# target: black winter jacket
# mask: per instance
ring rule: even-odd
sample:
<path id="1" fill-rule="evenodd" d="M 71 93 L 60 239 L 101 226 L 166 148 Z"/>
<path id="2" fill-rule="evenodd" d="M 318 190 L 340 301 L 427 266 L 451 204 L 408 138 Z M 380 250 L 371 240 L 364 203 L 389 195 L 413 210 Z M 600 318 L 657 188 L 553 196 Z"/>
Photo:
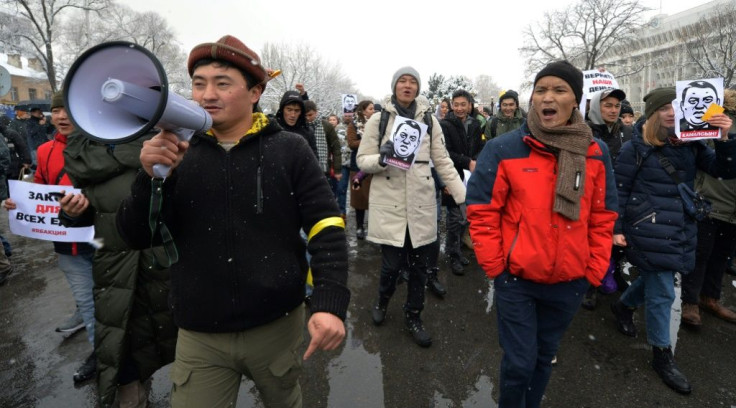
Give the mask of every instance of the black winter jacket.
<path id="1" fill-rule="evenodd" d="M 656 151 L 660 151 L 677 169 L 678 178 L 693 188 L 696 171 L 701 170 L 713 176 L 727 179 L 736 178 L 736 140 L 716 142 L 715 152 L 700 141 L 677 144 L 668 143 L 660 148 L 645 144 L 641 136 L 642 127 L 640 123 L 635 129 L 632 139 L 623 146 L 614 169 L 619 201 L 619 217 L 615 225 L 614 234 L 624 234 L 627 241 L 626 254 L 629 262 L 645 271 L 675 272 L 688 273 L 694 269 L 697 240 L 697 222 L 685 213 L 676 184 L 660 164 Z"/>
<path id="2" fill-rule="evenodd" d="M 609 131 L 607 124 L 595 124 L 590 121 L 587 122 L 593 133 L 593 136 L 601 140 L 607 144 L 611 158 L 614 163 L 621 150 L 621 149 L 625 142 L 631 140 L 633 132 L 633 127 L 624 125 L 620 118 Z"/>
<path id="3" fill-rule="evenodd" d="M 172 266 L 171 301 L 176 323 L 181 328 L 202 332 L 238 332 L 271 322 L 290 312 L 304 301 L 308 266 L 305 256 L 306 245 L 300 235 L 301 229 L 309 233 L 318 221 L 341 216 L 330 188 L 310 148 L 301 136 L 284 131 L 271 119 L 259 132 L 244 137 L 229 152 L 219 146 L 212 135 L 194 134 L 184 160 L 163 183 L 162 219 L 170 230 L 178 250 L 179 261 Z M 347 249 L 344 228 L 328 226 L 308 242 L 315 289 L 310 301 L 311 312 L 329 312 L 344 319 L 350 296 L 347 286 Z M 118 227 L 126 242 L 136 248 L 147 247 L 152 242 L 148 222 L 152 178 L 141 172 L 134 183 L 131 196 L 125 200 L 118 214 Z M 259 214 L 258 173 L 261 172 L 262 210 Z"/>
<path id="4" fill-rule="evenodd" d="M 464 177 L 464 169 L 469 170 L 470 161 L 476 159 L 482 147 L 482 143 L 481 136 L 482 132 L 480 122 L 474 118 L 468 118 L 470 121 L 467 133 L 463 123 L 455 116 L 453 112 L 448 112 L 445 118 L 440 123 L 445 139 L 447 150 L 462 180 Z"/>
<path id="5" fill-rule="evenodd" d="M 319 154 L 316 143 L 316 139 L 314 134 L 307 124 L 305 106 L 304 102 L 306 99 L 296 91 L 286 91 L 281 99 L 279 109 L 276 114 L 275 117 L 281 127 L 286 130 L 303 136 L 307 141 L 315 156 L 319 159 Z M 284 119 L 283 114 L 285 106 L 293 103 L 298 104 L 301 108 L 301 113 L 293 127 L 288 125 Z"/>
<path id="6" fill-rule="evenodd" d="M 4 137 L 10 151 L 10 157 L 11 161 L 8 169 L 7 174 L 9 180 L 17 180 L 19 177 L 21 167 L 26 163 L 29 167 L 32 163 L 32 157 L 25 138 L 20 136 L 16 131 L 7 126 L 0 124 L 0 131 Z"/>

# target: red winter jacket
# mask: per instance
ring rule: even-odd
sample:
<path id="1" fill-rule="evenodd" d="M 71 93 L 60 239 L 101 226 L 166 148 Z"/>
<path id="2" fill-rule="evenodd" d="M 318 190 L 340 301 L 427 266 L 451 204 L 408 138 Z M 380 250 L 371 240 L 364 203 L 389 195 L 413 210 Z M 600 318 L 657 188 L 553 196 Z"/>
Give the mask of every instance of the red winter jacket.
<path id="1" fill-rule="evenodd" d="M 44 143 L 37 148 L 37 167 L 34 177 L 34 182 L 40 184 L 70 186 L 74 185 L 64 171 L 64 161 L 63 152 L 67 143 L 67 137 L 61 134 L 57 131 L 54 135 L 54 139 Z M 91 245 L 84 243 L 55 242 L 54 243 L 55 252 L 68 255 L 76 255 L 94 252 L 94 248 Z"/>
<path id="2" fill-rule="evenodd" d="M 68 176 L 64 173 L 61 178 L 59 176 L 63 169 L 64 163 L 63 151 L 66 146 L 67 141 L 67 137 L 56 131 L 53 140 L 44 143 L 38 147 L 37 151 L 38 163 L 36 171 L 34 175 L 34 182 L 39 184 L 72 186 L 72 183 Z"/>
<path id="3" fill-rule="evenodd" d="M 511 274 L 536 282 L 550 284 L 584 278 L 597 287 L 609 266 L 613 227 L 617 216 L 617 196 L 609 154 L 606 144 L 596 139 L 591 142 L 587 155 L 585 180 L 579 220 L 573 221 L 553 211 L 556 183 L 557 157 L 531 135 L 525 125 L 519 129 L 493 139 L 486 144 L 478 159 L 475 171 L 469 180 L 467 192 L 467 216 L 478 262 L 490 278 L 495 278 L 508 268 Z"/>

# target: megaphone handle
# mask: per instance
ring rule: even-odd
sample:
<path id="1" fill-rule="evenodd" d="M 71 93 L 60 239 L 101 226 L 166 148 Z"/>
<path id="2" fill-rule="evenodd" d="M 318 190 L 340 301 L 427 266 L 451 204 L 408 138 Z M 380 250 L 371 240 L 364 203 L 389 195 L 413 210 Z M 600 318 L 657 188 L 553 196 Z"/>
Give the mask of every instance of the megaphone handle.
<path id="1" fill-rule="evenodd" d="M 194 130 L 181 128 L 175 129 L 165 129 L 175 134 L 182 141 L 189 141 L 195 132 Z M 165 165 L 161 164 L 154 164 L 153 169 L 154 177 L 164 179 L 168 176 L 170 170 L 170 166 Z"/>
<path id="2" fill-rule="evenodd" d="M 167 177 L 170 170 L 170 166 L 165 165 L 161 164 L 155 164 L 153 167 L 154 178 L 157 178 L 164 179 Z"/>

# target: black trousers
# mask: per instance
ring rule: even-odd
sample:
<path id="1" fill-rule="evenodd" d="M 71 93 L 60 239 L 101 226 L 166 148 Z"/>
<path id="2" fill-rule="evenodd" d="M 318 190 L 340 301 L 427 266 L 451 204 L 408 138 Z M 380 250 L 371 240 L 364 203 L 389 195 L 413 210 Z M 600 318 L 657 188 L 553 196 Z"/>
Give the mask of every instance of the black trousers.
<path id="1" fill-rule="evenodd" d="M 683 276 L 682 283 L 682 302 L 690 304 L 698 304 L 700 293 L 704 296 L 717 299 L 721 297 L 723 275 L 730 259 L 736 249 L 736 224 L 732 224 L 722 221 L 709 218 L 698 223 L 698 231 L 695 269 L 688 274 Z"/>
<path id="2" fill-rule="evenodd" d="M 413 312 L 422 312 L 424 305 L 426 278 L 426 271 L 431 253 L 432 244 L 425 245 L 417 248 L 412 247 L 408 229 L 406 229 L 404 247 L 396 247 L 389 245 L 382 245 L 382 262 L 379 289 L 379 295 L 383 298 L 390 298 L 395 292 L 398 277 L 401 269 L 409 269 L 409 281 L 407 285 L 408 294 L 403 310 Z"/>

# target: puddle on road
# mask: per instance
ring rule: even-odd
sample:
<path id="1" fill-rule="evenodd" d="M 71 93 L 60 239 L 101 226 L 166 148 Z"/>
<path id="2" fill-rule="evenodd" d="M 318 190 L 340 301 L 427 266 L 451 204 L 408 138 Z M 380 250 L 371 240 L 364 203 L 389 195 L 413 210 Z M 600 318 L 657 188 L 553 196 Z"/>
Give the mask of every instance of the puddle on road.
<path id="1" fill-rule="evenodd" d="M 344 348 L 340 355 L 331 360 L 328 367 L 329 393 L 327 406 L 332 407 L 354 406 L 367 408 L 371 407 L 382 408 L 384 399 L 383 390 L 383 374 L 380 353 L 370 353 L 364 348 L 362 339 L 355 338 L 354 331 L 354 324 L 350 319 L 346 319 L 347 330 Z"/>
<path id="2" fill-rule="evenodd" d="M 493 388 L 492 382 L 490 377 L 486 375 L 480 375 L 472 390 L 468 392 L 469 396 L 468 398 L 461 402 L 461 405 L 457 406 L 451 400 L 446 398 L 437 391 L 435 391 L 432 407 L 437 408 L 453 408 L 457 407 L 468 408 L 482 407 L 491 408 L 496 408 L 497 405 L 491 396 Z"/>
<path id="3" fill-rule="evenodd" d="M 346 321 L 347 331 L 345 345 L 340 355 L 332 359 L 328 365 L 327 374 L 329 385 L 328 407 L 385 408 L 384 386 L 384 363 L 380 352 L 371 353 L 365 348 L 363 340 L 355 337 L 354 323 L 349 317 Z M 439 408 L 472 407 L 498 407 L 492 397 L 493 386 L 491 377 L 481 372 L 474 384 L 467 386 L 466 398 L 458 404 L 438 390 L 434 391 L 431 406 Z M 488 298 L 489 302 L 488 311 L 492 302 L 492 281 Z"/>

